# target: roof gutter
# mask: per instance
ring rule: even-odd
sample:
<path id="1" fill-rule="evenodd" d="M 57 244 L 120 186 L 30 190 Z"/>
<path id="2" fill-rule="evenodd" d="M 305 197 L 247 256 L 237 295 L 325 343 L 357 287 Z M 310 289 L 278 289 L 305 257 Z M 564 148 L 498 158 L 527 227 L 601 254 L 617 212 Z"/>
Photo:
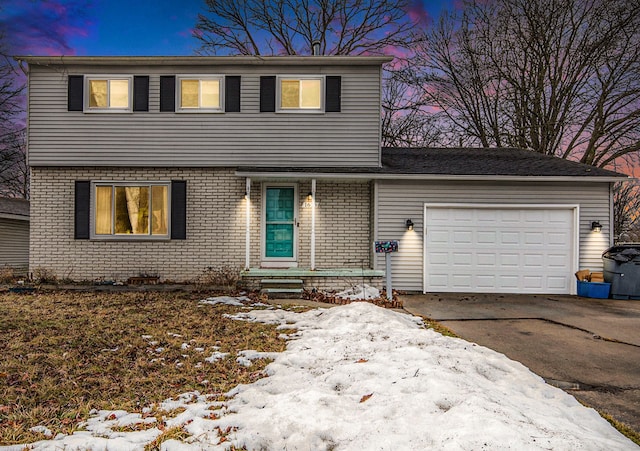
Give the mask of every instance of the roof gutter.
<path id="1" fill-rule="evenodd" d="M 9 219 L 13 220 L 30 221 L 30 216 L 15 214 L 1 213 L 0 211 L 0 219 Z"/>
<path id="2" fill-rule="evenodd" d="M 356 179 L 379 180 L 409 180 L 432 181 L 497 181 L 510 182 L 514 181 L 521 182 L 591 182 L 610 183 L 635 180 L 629 176 L 622 176 L 618 177 L 610 176 L 528 176 L 480 175 L 457 175 L 435 174 L 397 174 L 357 173 L 334 173 L 302 172 L 271 172 L 249 171 L 239 169 L 234 173 L 238 177 L 250 177 L 255 180 L 273 178 L 320 179 L 337 179 L 352 180 Z"/>
<path id="3" fill-rule="evenodd" d="M 380 65 L 392 61 L 394 57 L 386 56 L 281 56 L 246 56 L 241 55 L 237 56 L 14 56 L 15 61 L 26 62 L 31 65 L 56 65 L 131 66 L 143 64 L 150 66 L 175 65 L 206 66 L 217 65 L 274 65 L 327 66 L 349 66 Z"/>

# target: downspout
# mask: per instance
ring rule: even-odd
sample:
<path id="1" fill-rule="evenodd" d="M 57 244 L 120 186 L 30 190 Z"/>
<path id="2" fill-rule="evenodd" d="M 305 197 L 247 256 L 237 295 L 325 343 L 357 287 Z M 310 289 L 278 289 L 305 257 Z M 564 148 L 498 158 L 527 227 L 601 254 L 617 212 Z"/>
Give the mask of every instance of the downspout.
<path id="1" fill-rule="evenodd" d="M 316 179 L 311 179 L 311 226 L 310 249 L 310 269 L 315 271 L 315 264 L 316 228 L 315 230 L 316 224 Z"/>
<path id="2" fill-rule="evenodd" d="M 245 196 L 246 214 L 245 242 L 245 269 L 249 270 L 250 266 L 250 237 L 251 215 L 251 203 L 250 199 L 251 187 L 251 179 L 247 177 L 246 180 Z"/>
<path id="3" fill-rule="evenodd" d="M 614 225 L 614 183 L 609 183 L 609 225 L 610 223 L 609 232 L 609 247 L 615 246 L 614 245 L 615 234 Z"/>

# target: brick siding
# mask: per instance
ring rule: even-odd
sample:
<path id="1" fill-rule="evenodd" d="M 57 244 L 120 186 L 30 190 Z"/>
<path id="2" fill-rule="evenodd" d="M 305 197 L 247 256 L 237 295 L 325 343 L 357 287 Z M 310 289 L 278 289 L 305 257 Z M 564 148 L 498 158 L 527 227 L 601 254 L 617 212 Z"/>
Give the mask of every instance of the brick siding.
<path id="1" fill-rule="evenodd" d="M 225 265 L 244 267 L 246 218 L 245 179 L 234 176 L 234 168 L 55 168 L 33 167 L 32 171 L 31 206 L 30 272 L 40 267 L 54 272 L 57 277 L 75 280 L 108 280 L 121 281 L 140 274 L 158 275 L 162 280 L 181 282 L 194 280 L 209 267 Z M 74 184 L 75 180 L 108 181 L 156 181 L 187 180 L 187 239 L 160 241 L 128 240 L 115 241 L 74 240 Z M 330 182 L 317 181 L 316 238 L 316 268 L 370 268 L 370 183 Z M 303 206 L 310 188 L 310 181 L 299 183 L 298 267 L 310 267 L 311 211 Z M 251 267 L 260 266 L 261 244 L 261 183 L 253 181 L 251 191 Z"/>

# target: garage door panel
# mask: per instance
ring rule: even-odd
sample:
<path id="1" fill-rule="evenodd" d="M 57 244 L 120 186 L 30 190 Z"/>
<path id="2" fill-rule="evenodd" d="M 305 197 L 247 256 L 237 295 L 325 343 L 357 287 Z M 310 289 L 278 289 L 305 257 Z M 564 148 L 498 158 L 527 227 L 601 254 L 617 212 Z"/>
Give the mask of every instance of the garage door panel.
<path id="1" fill-rule="evenodd" d="M 521 216 L 519 211 L 515 210 L 501 210 L 500 212 L 501 218 L 501 222 L 506 225 L 507 224 L 519 224 L 521 221 Z"/>
<path id="2" fill-rule="evenodd" d="M 547 267 L 550 269 L 559 270 L 563 270 L 571 265 L 570 259 L 568 255 L 562 254 L 549 254 L 547 257 Z"/>
<path id="3" fill-rule="evenodd" d="M 456 266 L 460 266 L 464 267 L 472 265 L 474 257 L 471 252 L 453 252 L 451 259 L 452 263 Z"/>
<path id="4" fill-rule="evenodd" d="M 451 285 L 457 289 L 463 291 L 467 291 L 473 287 L 473 277 L 468 274 L 454 274 L 448 279 L 451 281 Z"/>
<path id="5" fill-rule="evenodd" d="M 437 246 L 438 245 L 449 245 L 450 243 L 449 232 L 445 230 L 444 231 L 440 230 L 434 230 L 429 230 L 428 234 L 433 245 Z"/>
<path id="6" fill-rule="evenodd" d="M 565 246 L 567 242 L 571 239 L 570 233 L 566 232 L 548 232 L 546 241 L 548 245 L 553 246 Z"/>
<path id="7" fill-rule="evenodd" d="M 547 279 L 547 285 L 552 288 L 560 290 L 568 290 L 567 282 L 566 277 L 558 276 L 549 276 Z"/>
<path id="8" fill-rule="evenodd" d="M 498 282 L 499 282 L 498 286 L 502 288 L 506 288 L 508 289 L 515 290 L 518 288 L 519 284 L 519 279 L 517 276 L 509 275 L 499 275 L 497 278 Z"/>
<path id="9" fill-rule="evenodd" d="M 473 232 L 471 231 L 466 231 L 454 230 L 452 234 L 452 239 L 453 237 L 452 243 L 463 244 L 471 245 L 473 241 Z"/>
<path id="10" fill-rule="evenodd" d="M 524 290 L 535 290 L 536 292 L 543 289 L 543 276 L 524 276 L 522 279 L 523 285 Z"/>
<path id="11" fill-rule="evenodd" d="M 541 254 L 535 253 L 537 254 L 525 254 L 523 261 L 523 267 L 527 270 L 537 270 L 543 267 L 545 257 Z"/>
<path id="12" fill-rule="evenodd" d="M 516 268 L 520 266 L 520 254 L 503 253 L 498 254 L 499 260 L 499 267 L 509 267 Z"/>
<path id="13" fill-rule="evenodd" d="M 427 206 L 425 212 L 426 235 L 425 244 L 425 290 L 431 291 L 512 292 L 545 293 L 569 293 L 572 287 L 574 231 L 574 208 L 510 207 L 493 206 L 488 208 L 464 207 L 441 207 Z"/>
<path id="14" fill-rule="evenodd" d="M 543 232 L 524 232 L 524 244 L 528 246 L 539 246 L 543 245 L 545 241 L 544 239 L 545 237 Z"/>
<path id="15" fill-rule="evenodd" d="M 478 231 L 477 234 L 477 243 L 481 245 L 495 245 L 497 241 L 497 232 L 493 231 Z"/>
<path id="16" fill-rule="evenodd" d="M 517 246 L 521 244 L 520 235 L 517 231 L 503 231 L 499 234 L 500 236 L 499 244 L 504 245 L 513 246 Z"/>
<path id="17" fill-rule="evenodd" d="M 497 258 L 495 253 L 487 253 L 477 252 L 476 255 L 476 265 L 481 266 L 488 267 L 486 266 L 495 267 Z"/>

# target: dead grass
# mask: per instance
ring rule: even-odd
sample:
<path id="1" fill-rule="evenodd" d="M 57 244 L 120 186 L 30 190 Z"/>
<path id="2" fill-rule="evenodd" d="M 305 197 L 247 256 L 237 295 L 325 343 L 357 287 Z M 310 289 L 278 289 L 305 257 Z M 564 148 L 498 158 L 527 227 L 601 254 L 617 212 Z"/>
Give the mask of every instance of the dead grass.
<path id="1" fill-rule="evenodd" d="M 607 413 L 600 410 L 597 410 L 599 414 L 620 432 L 636 444 L 640 446 L 640 433 L 639 433 L 626 424 L 621 422 L 617 420 Z"/>
<path id="2" fill-rule="evenodd" d="M 235 362 L 237 351 L 249 349 L 271 352 L 284 350 L 285 344 L 273 326 L 231 320 L 223 317 L 223 313 L 235 313 L 241 309 L 236 307 L 203 305 L 196 302 L 212 294 L 134 292 L 124 293 L 37 292 L 33 294 L 0 293 L 0 433 L 0 445 L 27 443 L 42 439 L 42 435 L 29 431 L 32 426 L 44 425 L 56 433 L 72 433 L 93 409 L 124 409 L 131 412 L 140 412 L 142 408 L 187 391 L 197 390 L 209 393 L 224 393 L 241 383 L 250 383 L 263 376 L 262 370 L 268 362 L 258 360 L 249 369 Z M 211 363 L 204 361 L 216 350 L 231 353 L 227 358 Z M 170 438 L 180 431 L 167 432 L 162 436 Z"/>

